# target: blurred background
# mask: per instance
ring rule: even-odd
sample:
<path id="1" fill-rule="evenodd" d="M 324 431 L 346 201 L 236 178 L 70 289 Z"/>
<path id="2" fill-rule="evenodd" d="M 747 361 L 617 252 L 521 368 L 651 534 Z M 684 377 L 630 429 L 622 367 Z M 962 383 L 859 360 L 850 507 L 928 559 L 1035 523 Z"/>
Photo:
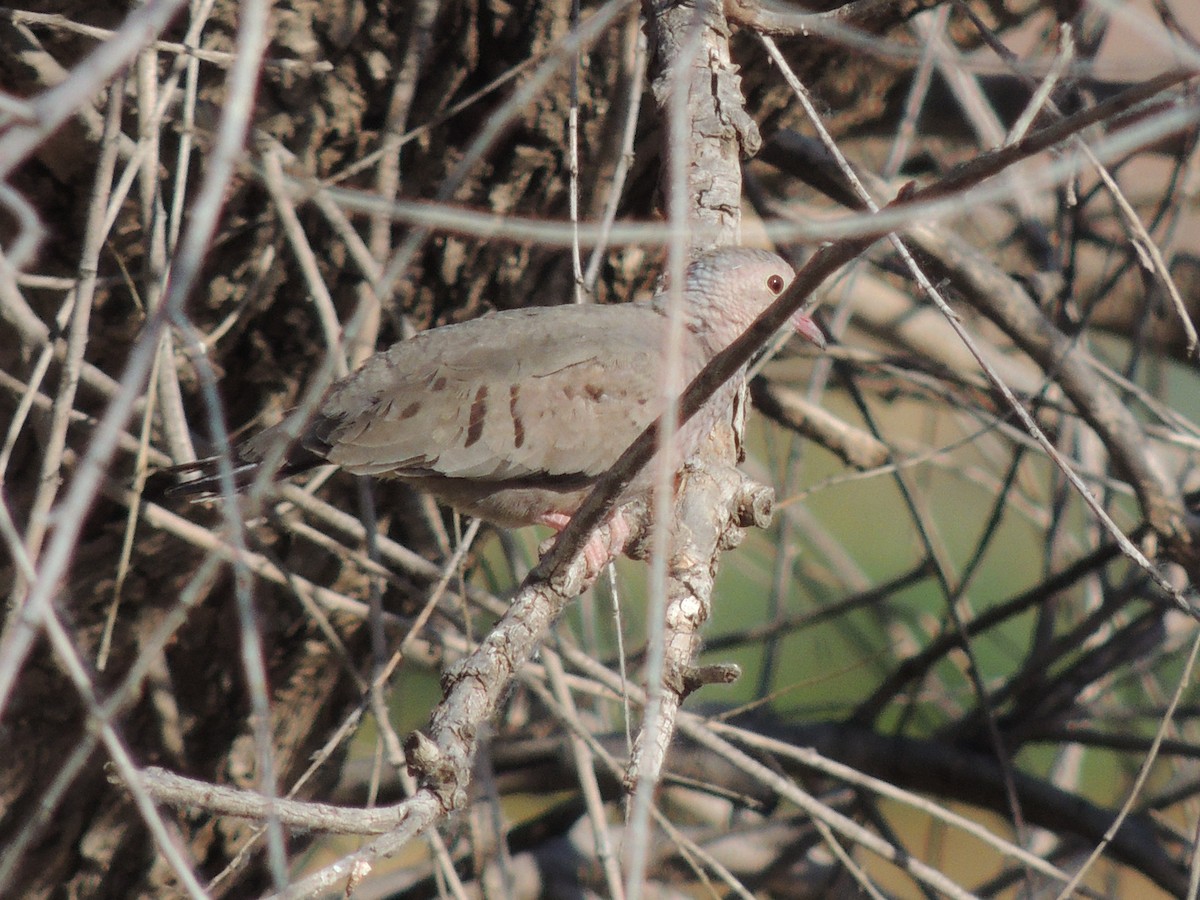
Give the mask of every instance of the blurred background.
<path id="1" fill-rule="evenodd" d="M 479 744 L 469 809 L 372 868 L 353 896 L 613 896 L 601 839 L 650 848 L 645 896 L 1194 896 L 1200 747 L 1194 679 L 1196 547 L 1200 394 L 1193 323 L 1200 300 L 1196 71 L 1200 71 L 1200 9 L 1188 1 L 860 0 L 850 3 L 699 5 L 735 65 L 743 109 L 723 95 L 742 150 L 742 208 L 724 211 L 730 232 L 804 265 L 818 248 L 868 226 L 841 167 L 759 35 L 766 33 L 811 97 L 823 128 L 881 206 L 906 187 L 945 187 L 940 204 L 897 213 L 913 263 L 881 239 L 818 290 L 827 353 L 787 343 L 753 371 L 743 471 L 777 491 L 774 524 L 722 555 L 702 662 L 740 665 L 736 683 L 702 688 L 686 704 L 649 834 L 623 834 L 621 767 L 642 709 L 620 698 L 620 673 L 640 689 L 646 649 L 646 565 L 626 560 L 566 614 Z M 281 793 L 353 807 L 398 802 L 409 788 L 396 742 L 426 723 L 440 697 L 439 674 L 487 633 L 548 533 L 478 531 L 402 486 L 326 472 L 245 500 L 240 535 L 219 504 L 187 504 L 155 493 L 154 469 L 223 450 L 214 410 L 236 439 L 317 398 L 337 373 L 416 331 L 506 308 L 573 301 L 622 302 L 652 290 L 665 266 L 664 233 L 621 227 L 665 221 L 665 59 L 657 4 L 482 0 L 274 3 L 243 149 L 230 158 L 220 142 L 251 4 L 88 2 L 0 9 L 0 418 L 6 624 L 0 639 L 0 894 L 14 897 L 195 895 L 245 897 L 277 888 L 260 824 L 191 806 L 138 809 L 114 775 L 116 739 L 135 763 L 252 790 L 269 751 Z M 298 880 L 362 846 L 366 838 L 287 831 L 285 876 Z M 379 666 L 372 629 L 390 654 L 384 728 L 365 696 Z M 573 156 L 579 220 L 590 227 L 575 276 L 570 236 Z M 975 358 L 977 352 L 1044 434 L 1040 444 Z M 195 285 L 162 328 L 172 279 L 195 269 Z M 83 468 L 104 420 L 116 425 L 114 451 Z M 696 737 L 720 738 L 775 774 L 772 780 Z M 226 167 L 217 214 L 202 205 L 203 183 Z M 971 344 L 967 345 L 913 273 L 936 287 Z M 584 770 L 594 771 L 602 806 L 587 810 Z M 129 415 L 114 414 L 133 366 Z M 210 214 L 212 239 L 187 243 Z M 27 613 L 39 589 L 50 612 Z M 1090 508 L 1064 468 L 1095 497 Z"/>

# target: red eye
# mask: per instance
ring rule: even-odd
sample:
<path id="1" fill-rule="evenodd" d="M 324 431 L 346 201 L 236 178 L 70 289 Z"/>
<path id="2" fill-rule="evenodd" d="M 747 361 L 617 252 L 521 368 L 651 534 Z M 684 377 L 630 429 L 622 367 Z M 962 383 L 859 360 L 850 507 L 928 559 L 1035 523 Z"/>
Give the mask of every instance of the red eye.
<path id="1" fill-rule="evenodd" d="M 783 278 L 779 274 L 774 274 L 769 276 L 766 283 L 769 290 L 774 294 L 778 294 L 783 290 L 785 283 Z"/>

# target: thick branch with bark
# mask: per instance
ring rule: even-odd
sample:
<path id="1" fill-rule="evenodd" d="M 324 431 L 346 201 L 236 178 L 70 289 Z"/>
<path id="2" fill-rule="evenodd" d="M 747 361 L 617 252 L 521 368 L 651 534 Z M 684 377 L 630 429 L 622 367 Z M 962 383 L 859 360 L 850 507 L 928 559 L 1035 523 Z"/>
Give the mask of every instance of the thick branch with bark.
<path id="1" fill-rule="evenodd" d="M 576 23 L 569 2 L 277 3 L 268 35 L 235 37 L 263 4 L 97 3 L 0 13 L 0 381 L 0 572 L 18 652 L 0 654 L 0 895 L 246 896 L 365 891 L 622 896 L 626 882 L 735 895 L 886 893 L 1072 893 L 1071 876 L 1122 883 L 1137 874 L 1178 895 L 1197 879 L 1188 827 L 1197 712 L 1179 701 L 1193 676 L 1197 628 L 1161 605 L 1164 590 L 1186 605 L 1194 589 L 1198 379 L 1189 352 L 1198 241 L 1185 202 L 1196 193 L 1196 16 L 1190 5 L 967 0 L 584 2 Z M 342 477 L 285 485 L 248 514 L 156 503 L 142 491 L 146 467 L 226 448 L 223 433 L 257 429 L 322 391 L 321 373 L 419 329 L 535 302 L 634 298 L 698 247 L 769 240 L 800 270 L 796 286 L 680 400 L 694 410 L 800 306 L 820 302 L 832 350 L 766 363 L 754 392 L 774 419 L 721 430 L 634 551 L 652 555 L 661 642 L 643 643 L 639 569 L 620 571 L 623 649 L 606 606 L 585 594 L 569 562 L 655 445 L 656 430 L 642 437 L 532 576 L 520 534 L 455 545 L 455 524 L 393 483 L 374 484 L 374 504 Z M 373 835 L 366 846 L 319 871 L 292 872 L 324 829 Z M 515 828 L 504 818 L 509 796 L 555 791 L 543 813 Z M 973 881 L 945 865 L 962 840 L 994 879 Z M 853 169 L 889 205 L 870 215 L 845 175 Z M 818 122 L 829 133 L 818 157 L 802 155 Z M 909 884 L 879 886 L 873 856 Z M 165 297 L 179 334 L 161 341 Z M 553 751 L 510 752 L 554 735 Z M 755 30 L 780 37 L 770 61 Z M 755 708 L 732 726 L 726 704 Z M 626 745 L 622 717 L 644 729 Z"/>

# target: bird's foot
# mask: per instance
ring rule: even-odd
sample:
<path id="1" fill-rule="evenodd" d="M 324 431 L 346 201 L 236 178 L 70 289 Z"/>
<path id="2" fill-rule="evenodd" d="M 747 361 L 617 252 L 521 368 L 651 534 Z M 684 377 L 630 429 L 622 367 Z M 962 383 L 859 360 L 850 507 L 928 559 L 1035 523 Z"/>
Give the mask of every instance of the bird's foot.
<path id="1" fill-rule="evenodd" d="M 620 509 L 612 512 L 606 521 L 592 533 L 582 551 L 586 562 L 588 580 L 595 578 L 609 562 L 621 555 L 631 536 L 631 529 Z M 562 513 L 547 513 L 538 520 L 540 524 L 544 524 L 552 528 L 557 532 L 561 532 L 570 521 L 570 516 Z"/>

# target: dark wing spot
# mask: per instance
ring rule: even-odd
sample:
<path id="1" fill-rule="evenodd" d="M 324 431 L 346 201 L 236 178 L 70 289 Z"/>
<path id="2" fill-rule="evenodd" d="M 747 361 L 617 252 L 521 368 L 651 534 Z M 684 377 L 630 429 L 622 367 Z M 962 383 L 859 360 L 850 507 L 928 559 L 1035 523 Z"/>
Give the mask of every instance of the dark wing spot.
<path id="1" fill-rule="evenodd" d="M 517 408 L 519 393 L 519 385 L 512 385 L 510 388 L 510 415 L 512 419 L 514 432 L 514 448 L 522 448 L 525 438 L 525 428 Z"/>
<path id="2" fill-rule="evenodd" d="M 594 402 L 598 402 L 602 400 L 605 394 L 604 390 L 601 386 L 590 384 L 584 385 L 584 390 L 590 399 Z"/>
<path id="3" fill-rule="evenodd" d="M 439 376 L 431 383 L 431 391 L 441 391 L 446 387 L 447 381 L 446 376 Z"/>
<path id="4" fill-rule="evenodd" d="M 419 412 L 422 406 L 421 401 L 414 401 L 401 411 L 399 418 L 402 421 L 413 417 Z"/>
<path id="5" fill-rule="evenodd" d="M 467 437 L 463 448 L 469 448 L 481 438 L 487 409 L 486 401 L 488 390 L 487 386 L 483 385 L 478 390 L 472 403 L 469 414 Z"/>

